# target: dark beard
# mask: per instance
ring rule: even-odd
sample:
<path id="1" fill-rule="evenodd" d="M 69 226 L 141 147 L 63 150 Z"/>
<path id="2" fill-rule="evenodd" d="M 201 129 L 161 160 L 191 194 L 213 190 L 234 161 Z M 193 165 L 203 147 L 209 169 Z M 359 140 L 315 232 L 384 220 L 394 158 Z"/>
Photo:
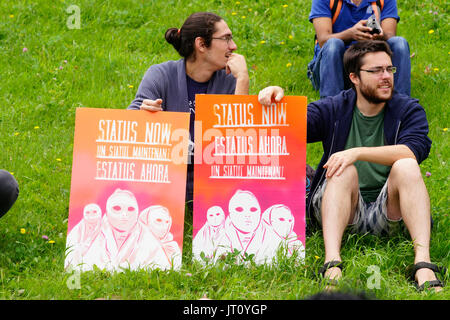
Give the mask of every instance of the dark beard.
<path id="1" fill-rule="evenodd" d="M 389 97 L 387 98 L 381 98 L 376 95 L 376 90 L 377 88 L 374 89 L 368 88 L 364 86 L 360 88 L 360 91 L 364 98 L 370 103 L 375 104 L 379 104 L 390 100 L 392 97 L 394 90 L 394 86 L 392 83 L 391 88 L 391 93 Z"/>

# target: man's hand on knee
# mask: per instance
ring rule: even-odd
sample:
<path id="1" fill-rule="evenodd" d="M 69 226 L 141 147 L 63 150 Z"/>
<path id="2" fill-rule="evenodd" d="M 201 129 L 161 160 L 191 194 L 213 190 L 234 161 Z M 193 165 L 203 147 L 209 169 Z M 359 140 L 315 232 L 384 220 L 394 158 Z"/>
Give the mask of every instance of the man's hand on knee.
<path id="1" fill-rule="evenodd" d="M 358 159 L 359 151 L 358 147 L 334 153 L 328 160 L 323 167 L 327 169 L 326 176 L 327 180 L 335 175 L 340 176 L 345 169 L 349 166 L 354 164 Z"/>

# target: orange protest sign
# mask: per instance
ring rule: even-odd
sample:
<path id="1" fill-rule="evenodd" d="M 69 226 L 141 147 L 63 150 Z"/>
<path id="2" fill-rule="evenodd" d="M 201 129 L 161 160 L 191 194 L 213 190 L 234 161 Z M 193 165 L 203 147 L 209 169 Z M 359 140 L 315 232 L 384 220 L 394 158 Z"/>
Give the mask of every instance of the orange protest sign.
<path id="1" fill-rule="evenodd" d="M 295 255 L 300 259 L 304 257 L 305 230 L 305 177 L 306 155 L 306 97 L 294 96 L 286 96 L 279 102 L 267 107 L 260 105 L 256 96 L 220 95 L 196 95 L 196 121 L 195 144 L 193 249 L 193 258 L 215 260 L 224 253 L 240 251 L 243 257 L 252 255 L 257 263 L 272 262 L 278 250 L 285 248 L 288 255 Z"/>
<path id="2" fill-rule="evenodd" d="M 72 172 L 65 267 L 83 270 L 91 270 L 95 265 L 101 269 L 113 270 L 145 268 L 179 268 L 181 263 L 181 254 L 183 239 L 186 172 L 189 137 L 189 113 L 155 112 L 109 109 L 77 108 L 76 114 Z"/>

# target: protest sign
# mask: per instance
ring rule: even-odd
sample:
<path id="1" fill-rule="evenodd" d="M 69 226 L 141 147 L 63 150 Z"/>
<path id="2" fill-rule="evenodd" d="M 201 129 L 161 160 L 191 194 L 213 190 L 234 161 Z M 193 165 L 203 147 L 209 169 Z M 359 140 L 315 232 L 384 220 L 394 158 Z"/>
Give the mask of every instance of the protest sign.
<path id="1" fill-rule="evenodd" d="M 112 270 L 147 268 L 180 268 L 183 239 L 187 153 L 189 138 L 189 113 L 134 111 L 130 110 L 78 108 L 76 113 L 69 212 L 65 267 L 80 270 L 92 270 L 94 265 L 101 269 Z"/>
<path id="2" fill-rule="evenodd" d="M 306 155 L 306 97 L 286 96 L 279 102 L 267 107 L 260 105 L 256 96 L 224 95 L 196 95 L 196 106 L 193 239 L 193 257 L 199 261 L 210 260 L 215 261 L 226 253 L 240 251 L 240 258 L 253 258 L 257 263 L 272 262 L 281 251 L 290 256 L 294 255 L 301 260 L 304 256 L 305 230 L 305 177 Z"/>

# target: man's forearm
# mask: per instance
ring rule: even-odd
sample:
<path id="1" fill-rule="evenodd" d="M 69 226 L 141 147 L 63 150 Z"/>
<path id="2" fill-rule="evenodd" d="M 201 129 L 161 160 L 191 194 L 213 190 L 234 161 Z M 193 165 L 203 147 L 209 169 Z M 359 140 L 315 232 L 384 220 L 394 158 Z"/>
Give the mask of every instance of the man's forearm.
<path id="1" fill-rule="evenodd" d="M 396 36 L 397 20 L 393 18 L 387 18 L 381 21 L 381 27 L 383 31 L 383 40 L 387 40 L 392 37 Z"/>
<path id="2" fill-rule="evenodd" d="M 414 153 L 405 145 L 390 145 L 392 146 L 370 147 L 361 147 L 355 148 L 358 152 L 357 160 L 371 162 L 379 164 L 388 166 L 392 166 L 396 161 L 405 158 L 411 158 L 416 159 Z"/>
<path id="3" fill-rule="evenodd" d="M 338 33 L 331 33 L 322 35 L 318 40 L 319 46 L 322 48 L 325 43 L 331 38 L 336 38 L 341 40 L 345 42 L 349 42 L 353 41 L 353 33 L 349 30 L 351 29 L 348 29 Z"/>
<path id="4" fill-rule="evenodd" d="M 235 93 L 237 95 L 248 95 L 249 93 L 249 78 L 248 74 L 246 75 L 239 76 L 236 80 L 236 84 Z"/>
<path id="5" fill-rule="evenodd" d="M 370 147 L 357 147 L 334 153 L 330 157 L 323 167 L 327 169 L 326 178 L 331 178 L 335 173 L 338 177 L 342 173 L 345 168 L 353 164 L 357 161 L 366 161 L 383 165 L 391 166 L 398 160 L 405 158 L 409 158 L 416 159 L 412 151 L 405 145 L 396 145 L 392 146 Z"/>

